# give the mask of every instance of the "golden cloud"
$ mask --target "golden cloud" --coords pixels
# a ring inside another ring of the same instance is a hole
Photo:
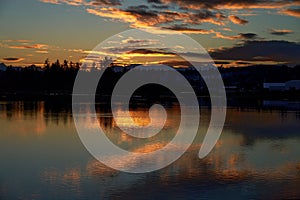
[[[280,13],[286,15],[295,17],[300,18],[300,9],[288,9],[280,11]]]
[[[28,44],[24,45],[14,45],[8,46],[9,48],[16,49],[47,49],[47,46],[49,45],[41,44],[33,44],[29,45],[31,44]]]
[[[248,23],[248,21],[244,19],[239,18],[238,16],[231,15],[229,16],[228,17],[228,18],[232,23],[240,25],[244,25]]]

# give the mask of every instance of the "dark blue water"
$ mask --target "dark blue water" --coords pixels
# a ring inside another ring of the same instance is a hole
[[[90,155],[82,144],[77,134],[72,117],[71,109],[67,106],[57,106],[51,103],[43,102],[0,102],[0,157],[1,161],[0,170],[0,199],[148,199],[284,199],[300,199],[300,117],[299,112],[293,111],[265,110],[232,108],[228,109],[226,123],[221,137],[212,152],[203,159],[199,159],[197,155],[210,118],[209,109],[202,109],[199,133],[193,144],[181,158],[171,165],[158,171],[144,174],[129,174],[110,169],[96,160]],[[107,132],[108,136],[125,147],[131,143],[130,137],[115,131],[115,124],[110,114],[103,111],[100,115],[101,125]],[[179,113],[176,106],[167,108],[171,115],[167,122],[166,134],[159,140],[146,146],[144,150],[154,150],[164,144],[168,137],[172,137],[172,129],[177,126]],[[137,108],[132,111],[137,123],[147,123],[147,110]],[[141,146],[137,145],[130,148],[140,150]]]

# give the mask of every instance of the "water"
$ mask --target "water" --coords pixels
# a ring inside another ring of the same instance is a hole
[[[110,169],[96,160],[90,155],[82,144],[77,134],[72,117],[71,108],[67,103],[39,102],[0,102],[0,151],[1,164],[0,169],[0,199],[101,199],[105,198],[118,199],[221,199],[229,198],[234,199],[300,199],[300,113],[295,111],[288,111],[265,109],[243,109],[235,107],[228,108],[226,122],[222,135],[212,152],[202,160],[197,157],[198,152],[210,118],[210,111],[206,108],[201,108],[201,116],[199,132],[193,144],[181,158],[171,165],[161,170],[145,174],[129,174]],[[110,139],[121,147],[132,151],[143,152],[152,151],[162,147],[172,138],[177,127],[180,114],[179,106],[169,105],[167,109],[168,117],[164,131],[146,145],[143,140],[133,143],[133,139],[119,130],[108,111],[100,105],[99,114],[100,123]],[[142,106],[137,106],[131,113],[135,118],[136,123],[145,124],[149,122],[147,109]],[[96,122],[86,122],[91,125]],[[124,120],[125,126],[128,121]]]

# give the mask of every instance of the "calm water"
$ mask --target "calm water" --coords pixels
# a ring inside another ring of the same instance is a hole
[[[1,160],[0,171],[0,199],[101,199],[105,198],[118,199],[160,199],[164,198],[173,199],[280,199],[284,198],[293,199],[300,199],[300,113],[295,111],[264,110],[252,109],[229,108],[227,112],[227,119],[222,135],[214,149],[207,157],[201,160],[197,156],[203,137],[206,132],[210,115],[209,109],[201,108],[201,118],[199,132],[193,144],[185,154],[177,161],[171,165],[161,170],[145,174],[128,174],[113,170],[100,163],[91,156],[82,144],[75,129],[70,106],[65,104],[56,104],[52,102],[0,102],[0,156]],[[135,140],[119,130],[108,111],[100,105],[98,110],[100,123],[110,139],[121,147],[132,151],[143,152],[153,151],[165,145],[172,138],[177,127],[180,114],[178,106],[169,106],[167,112],[169,116],[163,131],[155,138],[147,143]],[[139,106],[131,112],[137,124],[146,124],[150,121],[147,117],[147,109]],[[122,123],[130,127],[125,118]],[[87,121],[87,124],[99,123]],[[118,112],[122,112],[121,106]]]

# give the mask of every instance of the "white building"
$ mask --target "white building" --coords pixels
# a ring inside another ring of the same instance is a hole
[[[285,89],[285,83],[264,83],[263,86],[264,89],[267,89],[271,91],[284,91]]]
[[[286,90],[291,90],[295,89],[296,90],[300,90],[300,80],[290,80],[292,81],[287,81],[285,84]]]
[[[284,83],[264,83],[263,86],[264,89],[268,89],[270,91],[281,91],[296,90],[300,90],[300,80],[292,80],[288,81]]]

